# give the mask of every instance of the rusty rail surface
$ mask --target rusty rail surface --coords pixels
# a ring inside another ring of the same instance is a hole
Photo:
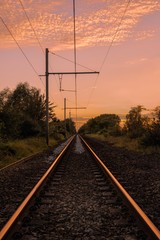
[[[46,182],[49,177],[51,173],[55,168],[60,160],[64,155],[68,149],[72,142],[75,136],[73,136],[68,143],[61,152],[51,165],[46,172],[34,187],[28,195],[17,209],[15,212],[2,229],[0,233],[0,240],[3,240],[10,239],[10,235],[11,236],[15,226],[20,220],[24,213],[24,212],[28,207],[35,197],[35,195],[39,192],[42,187],[42,185]]]
[[[145,232],[146,233],[150,236],[152,240],[160,240],[160,232],[156,226],[154,224],[143,211],[133,199],[122,186],[113,175],[106,166],[96,154],[90,147],[84,139],[80,136],[81,139],[84,144],[84,145],[91,153],[100,165],[108,177],[109,175],[109,177],[112,182],[114,186],[116,186],[117,191],[118,191],[123,199],[127,204],[133,213]]]

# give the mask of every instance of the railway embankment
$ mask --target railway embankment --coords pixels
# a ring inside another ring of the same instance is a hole
[[[57,239],[70,239],[66,237],[75,237],[78,239],[97,239],[106,239],[106,235],[110,239],[146,239],[142,232],[132,223],[133,219],[126,220],[126,211],[123,206],[117,205],[122,203],[117,197],[115,191],[110,192],[109,182],[107,185],[96,166],[88,159],[89,154],[85,152],[78,138],[75,144],[69,155],[59,168],[51,181],[51,188],[45,186],[44,197],[35,208],[36,216],[29,216],[29,222],[21,230],[21,237],[24,233],[28,238],[21,239],[32,239],[43,236],[49,237],[53,236]],[[159,178],[159,155],[146,155],[113,146],[112,144],[95,140],[96,139],[86,138],[88,143],[112,173],[157,227],[160,227],[159,216],[159,208],[158,208],[160,197],[159,189],[160,185]],[[23,199],[54,160],[56,156],[62,149],[64,145],[59,146],[51,151],[40,156],[34,157],[33,159],[0,171],[1,178],[0,191],[0,201],[2,208],[0,220],[2,226],[12,214]],[[123,213],[120,213],[121,209]]]
[[[160,200],[160,178],[159,174],[160,170],[160,153],[145,154],[142,152],[132,151],[122,147],[117,147],[113,145],[113,144],[87,137],[86,139],[87,141],[97,154],[103,161],[107,167],[111,170],[117,178],[122,184],[129,193],[137,202],[147,214],[155,224],[158,227],[160,227],[160,210],[159,206]]]

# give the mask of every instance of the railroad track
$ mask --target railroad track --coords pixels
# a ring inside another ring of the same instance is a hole
[[[78,137],[76,146],[73,138],[63,150],[29,194],[0,232],[0,239],[63,239],[134,239],[160,239],[160,234],[158,230],[154,225],[142,211],[101,161],[83,139],[82,139],[85,150],[82,146]]]

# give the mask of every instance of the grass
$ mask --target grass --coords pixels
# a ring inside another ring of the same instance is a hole
[[[139,144],[139,139],[132,139],[126,136],[116,136],[116,137],[108,135],[106,138],[104,135],[94,134],[88,134],[89,137],[92,137],[96,139],[103,140],[101,141],[106,141],[113,144],[114,146],[126,148],[126,149],[139,152],[146,154],[156,153],[160,153],[160,147],[156,147],[148,146],[150,147],[145,147]]]
[[[46,145],[45,138],[29,138],[27,139],[10,141],[5,143],[0,142],[0,168],[4,167],[20,159],[45,150],[49,149],[50,148]],[[51,138],[50,141],[50,146],[53,146],[58,143],[57,142],[55,139]]]

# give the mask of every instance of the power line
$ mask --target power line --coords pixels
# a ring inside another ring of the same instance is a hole
[[[75,62],[71,60],[60,55],[50,51],[50,53],[56,56],[65,60],[69,62],[73,63]],[[82,67],[88,70],[93,71],[94,71],[94,70],[83,65],[78,63],[76,63],[77,65]]]
[[[32,30],[39,45],[44,56],[45,56],[45,52],[39,39],[33,26],[25,9],[23,4],[21,0],[19,0],[20,3],[22,8],[29,23]],[[52,70],[52,66],[50,64],[50,66]],[[57,81],[56,77],[55,78]],[[52,99],[54,102],[53,98]],[[58,85],[57,86],[58,88]],[[61,95],[62,97],[62,94]]]
[[[130,4],[131,0],[128,0],[127,4],[124,11],[118,26],[117,27],[112,39],[111,43],[110,44],[106,54],[100,68],[100,72],[109,54],[111,47],[112,47],[118,32],[119,32],[120,27],[124,18],[128,8]]]
[[[127,4],[123,13],[120,21],[113,36],[112,40],[109,46],[106,54],[100,67],[100,70],[99,70],[101,74],[102,67],[103,67],[106,60],[108,56],[111,49],[111,47],[112,47],[118,32],[119,32],[120,27],[124,18],[128,8],[131,2],[131,0],[128,0]],[[91,92],[89,98],[87,105],[88,106],[92,95],[94,90],[96,87],[97,82],[100,75],[100,74],[96,77],[95,82],[94,87],[93,87]]]
[[[39,45],[43,53],[44,55],[45,53],[45,52],[43,48],[37,35],[35,29],[34,29],[32,24],[27,13],[21,0],[19,0],[20,3],[22,8],[29,23],[31,28],[32,28],[33,31]]]
[[[44,56],[45,56],[45,52],[39,39],[33,26],[25,9],[23,4],[21,0],[19,0],[20,3],[22,8],[29,23],[31,28],[33,31],[37,41],[41,49]],[[56,76],[54,76],[54,77],[56,81],[57,87],[58,87]],[[53,71],[52,67],[49,63],[51,70],[52,68],[52,72]],[[56,101],[52,98],[54,97],[51,97],[53,101],[54,102]],[[61,92],[61,94],[62,99],[63,97]]]
[[[73,63],[75,62],[71,60],[60,55],[50,51],[50,53],[56,56],[69,62]],[[78,63],[76,63],[77,65],[82,67],[90,71],[93,71],[94,73],[94,70],[83,65]],[[63,91],[69,91],[67,90],[60,90]],[[56,76],[56,75],[55,74],[55,76]],[[75,90],[74,91],[75,93]],[[73,92],[73,91],[72,90],[72,92]]]
[[[40,78],[38,73],[28,58],[25,54],[21,47],[13,35],[11,31],[1,16],[0,18],[1,20],[4,25],[15,42],[18,47],[25,58],[31,67],[34,72],[38,77],[41,81],[43,85],[44,85],[44,84],[41,78]]]
[[[15,42],[18,47],[23,55],[24,56],[31,67],[42,83],[45,89],[45,85],[43,81],[34,67],[26,55],[16,39],[13,35],[11,31],[5,22],[2,17],[0,17],[2,22]],[[43,54],[45,55],[45,54],[44,50],[39,40],[35,30],[34,29],[28,16],[23,5],[21,0],[19,0],[20,3],[22,8],[29,23],[31,27],[31,28],[33,31],[37,41],[41,49]],[[54,101],[52,97],[53,102],[55,102],[55,99]],[[61,92],[61,96],[62,98],[62,94]],[[56,77],[55,78],[56,80]]]
[[[57,80],[56,75],[53,75],[53,77],[54,77],[56,81],[57,89],[59,89],[58,83]],[[58,91],[60,92],[60,95],[63,101],[64,97],[62,93],[62,91]],[[50,62],[49,65],[53,73],[53,69],[51,65],[50,66]],[[53,53],[51,52],[49,51],[49,53]],[[53,98],[52,99],[54,102]],[[51,82],[51,84],[52,84],[52,83]]]

